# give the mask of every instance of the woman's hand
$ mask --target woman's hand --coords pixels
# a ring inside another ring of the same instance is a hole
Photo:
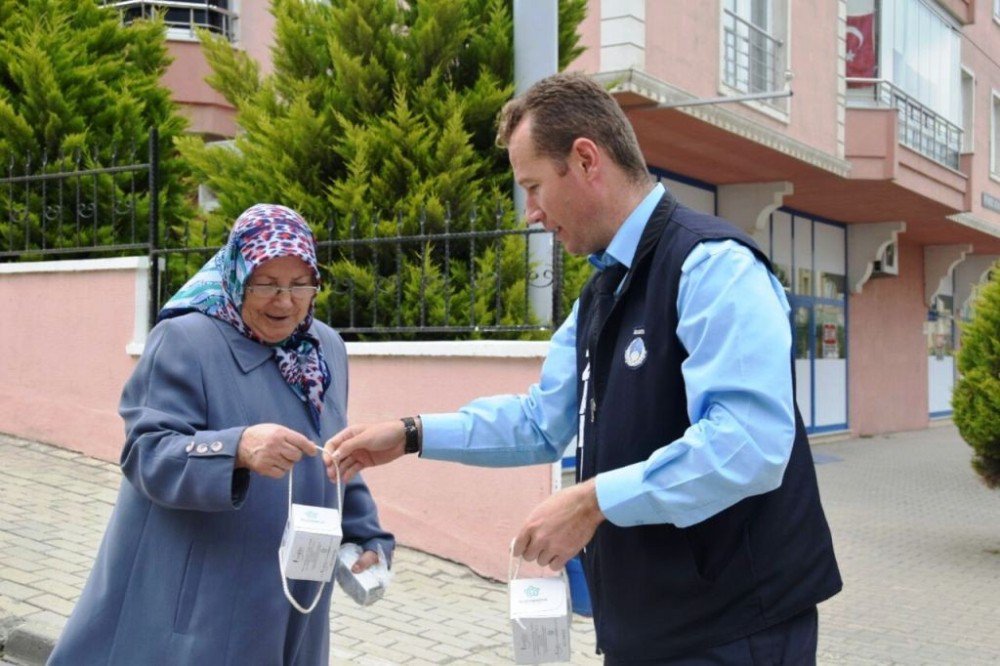
[[[316,446],[302,434],[280,425],[267,423],[248,427],[243,433],[238,446],[236,467],[245,468],[262,475],[273,478],[282,478],[304,454],[311,456],[316,455]]]
[[[375,551],[365,550],[351,568],[353,573],[361,573],[379,562],[378,554]]]

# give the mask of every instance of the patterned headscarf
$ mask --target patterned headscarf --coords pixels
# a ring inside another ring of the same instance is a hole
[[[318,285],[320,277],[316,256],[315,239],[308,225],[298,213],[286,207],[272,204],[257,204],[243,212],[234,224],[227,243],[170,299],[159,313],[158,321],[190,312],[197,311],[231,324],[244,336],[274,350],[281,375],[300,399],[306,404],[318,430],[323,396],[331,381],[330,371],[317,339],[308,333],[313,320],[314,307],[312,303],[305,318],[287,339],[273,344],[264,341],[249,328],[241,316],[245,287],[255,269],[271,259],[291,256],[298,257],[310,267]]]

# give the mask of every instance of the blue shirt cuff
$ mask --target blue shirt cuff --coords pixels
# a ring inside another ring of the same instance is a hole
[[[420,414],[422,430],[421,457],[436,460],[456,460],[454,442],[466,442],[465,427],[465,417],[460,413],[445,413],[441,414]]]
[[[644,484],[644,463],[637,463],[598,474],[595,478],[596,493],[599,507],[604,516],[612,523],[620,527],[630,527],[659,521],[650,520],[648,507],[636,496]]]

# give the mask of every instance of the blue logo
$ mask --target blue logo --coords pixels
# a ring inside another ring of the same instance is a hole
[[[532,598],[537,597],[540,593],[540,588],[534,586],[530,586],[525,589],[526,596]]]

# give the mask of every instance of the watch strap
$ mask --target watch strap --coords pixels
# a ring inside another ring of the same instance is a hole
[[[420,435],[419,430],[413,417],[405,417],[400,419],[404,426],[405,441],[404,448],[404,454],[420,453]]]

